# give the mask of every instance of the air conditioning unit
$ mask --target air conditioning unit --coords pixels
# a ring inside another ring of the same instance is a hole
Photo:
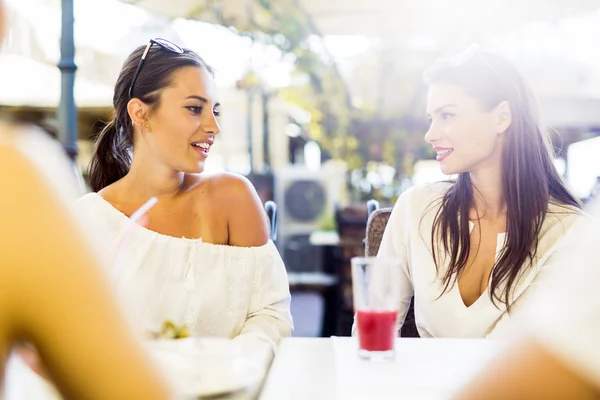
[[[320,253],[322,249],[311,246],[309,239],[311,234],[320,228],[323,219],[329,216],[333,217],[336,204],[340,204],[346,185],[345,169],[325,166],[317,171],[309,169],[301,165],[290,165],[279,168],[275,173],[274,195],[278,208],[278,234],[277,245],[289,271],[296,272],[310,272],[322,270]]]

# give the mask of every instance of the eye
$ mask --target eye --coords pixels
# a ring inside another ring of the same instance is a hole
[[[454,114],[450,113],[442,113],[441,116],[443,120],[446,120],[454,116]]]
[[[199,115],[202,111],[202,107],[198,106],[187,106],[186,108],[192,113],[196,115]]]
[[[214,116],[219,117],[221,115],[221,111],[216,109],[214,110],[213,111]]]

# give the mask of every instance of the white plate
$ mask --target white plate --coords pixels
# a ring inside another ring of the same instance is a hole
[[[260,382],[265,373],[265,367],[248,356],[240,344],[227,339],[191,339],[148,341],[147,346],[160,368],[176,390],[178,397],[191,398],[195,397],[220,395],[241,390]]]

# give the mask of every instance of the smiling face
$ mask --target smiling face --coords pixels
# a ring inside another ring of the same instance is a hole
[[[425,140],[432,145],[444,174],[451,175],[466,172],[474,172],[479,168],[492,165],[500,167],[503,143],[502,137],[511,122],[506,120],[506,112],[510,113],[506,101],[491,110],[485,110],[481,102],[470,96],[457,85],[438,83],[430,86],[428,94],[427,116],[431,123],[430,127],[425,136]]]
[[[177,171],[192,173],[199,173],[204,170],[205,162],[216,135],[220,132],[218,120],[219,108],[216,85],[210,73],[204,68],[190,66],[181,68],[174,72],[171,80],[171,84],[162,90],[158,106],[150,112],[147,120],[149,131],[142,134],[141,139],[136,144],[136,152],[142,145],[145,153],[149,152],[162,163]]]

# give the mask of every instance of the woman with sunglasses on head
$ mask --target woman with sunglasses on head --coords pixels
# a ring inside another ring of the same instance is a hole
[[[150,198],[155,197],[159,202],[149,211],[147,227],[136,226],[130,234],[116,284],[123,293],[137,292],[144,303],[142,329],[157,333],[172,314],[180,315],[187,334],[198,337],[249,338],[267,343],[273,351],[282,337],[290,336],[292,329],[289,286],[284,265],[273,243],[268,240],[268,225],[266,215],[255,190],[246,178],[228,173],[204,173],[205,163],[216,136],[220,134],[218,118],[220,106],[212,69],[195,53],[162,39],[154,39],[146,46],[139,47],[126,59],[114,90],[114,117],[99,135],[89,171],[92,192],[79,200],[80,211],[108,230],[114,239],[114,246],[109,250],[115,253],[127,228],[130,215]]]
[[[547,131],[542,126],[537,102],[527,82],[513,66],[503,58],[472,47],[454,59],[439,61],[426,72],[425,79],[429,86],[427,112],[431,125],[424,139],[431,144],[444,174],[457,176],[454,180],[410,188],[402,194],[395,205],[384,234],[378,256],[400,258],[403,262],[399,325],[402,326],[413,295],[416,326],[420,337],[449,337],[478,338],[503,336],[510,328],[511,313],[516,312],[555,265],[553,261],[554,246],[581,214],[580,203],[567,189],[553,164],[551,146]]]

